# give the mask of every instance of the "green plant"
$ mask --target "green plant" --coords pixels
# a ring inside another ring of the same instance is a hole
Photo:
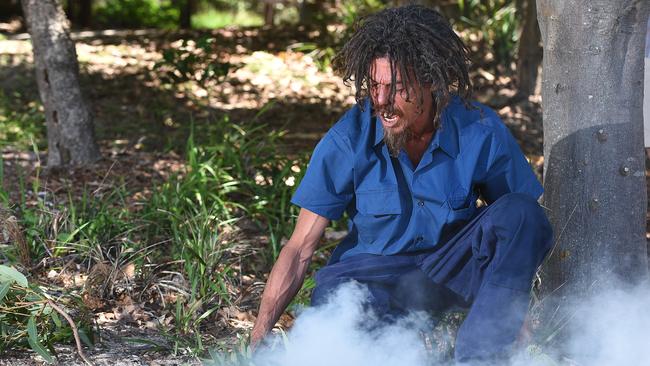
[[[4,161],[1,153],[0,155],[0,205],[7,206],[9,205],[9,192],[6,191],[4,187]]]
[[[164,49],[162,53],[163,59],[154,65],[154,69],[158,74],[161,80],[165,83],[174,85],[191,81],[196,83],[205,89],[208,84],[214,82],[219,83],[223,81],[228,74],[233,68],[232,63],[220,61],[216,47],[215,39],[205,36],[201,36],[197,41],[185,39],[184,38],[179,46]]]
[[[10,146],[17,149],[26,149],[33,145],[40,147],[44,147],[45,143],[45,119],[41,102],[28,100],[20,94],[16,93],[8,95],[0,89],[0,148],[2,148]]]
[[[112,290],[119,278],[119,270],[127,263],[136,263],[137,281],[147,277],[154,282],[170,273],[175,277],[171,287],[160,287],[172,296],[174,327],[161,329],[174,343],[175,348],[188,348],[199,355],[204,349],[205,327],[213,320],[217,310],[235,304],[242,271],[258,268],[257,264],[268,265],[278,254],[282,241],[288,237],[293,227],[298,208],[288,202],[306,167],[306,156],[292,156],[282,153],[281,142],[284,132],[271,130],[257,121],[264,110],[254,119],[245,123],[233,123],[227,118],[215,121],[204,128],[200,141],[192,130],[187,141],[185,168],[156,186],[151,194],[135,204],[129,201],[131,194],[122,181],[110,188],[71,190],[66,200],[42,191],[41,183],[20,178],[21,201],[16,213],[36,261],[44,257],[67,257],[92,269],[99,264],[110,269],[111,274],[104,277],[98,296],[106,300],[116,294]],[[247,230],[248,237],[264,234],[268,239],[262,243],[254,243],[244,240],[243,230]],[[162,271],[143,264],[167,262]],[[246,229],[237,228],[246,217]]]
[[[343,2],[339,17],[346,26],[348,28],[352,26],[356,20],[363,16],[373,13],[380,10],[386,6],[385,2],[380,0],[352,0]]]
[[[214,29],[223,28],[227,26],[261,26],[264,22],[261,16],[258,14],[245,9],[240,9],[239,7],[235,10],[225,10],[207,9],[194,14],[192,18],[192,27],[196,29]],[[241,5],[243,2],[239,2]]]
[[[169,238],[168,251],[178,262],[178,272],[183,278],[176,300],[173,332],[166,332],[176,348],[189,348],[198,353],[202,352],[201,328],[216,310],[233,302],[233,289],[239,286],[235,271],[241,271],[241,261],[254,252],[254,248],[244,242],[237,228],[238,220],[244,217],[266,230],[270,244],[263,249],[261,258],[273,260],[279,251],[282,239],[289,236],[297,210],[288,203],[295,185],[304,172],[306,157],[290,158],[279,152],[279,139],[283,136],[282,132],[272,131],[255,121],[239,124],[232,123],[225,118],[206,127],[202,135],[208,136],[201,144],[197,144],[193,127],[187,142],[185,169],[156,188],[151,197],[144,203],[139,218],[148,224],[143,235],[149,242]]]
[[[306,56],[311,57],[314,61],[319,70],[322,72],[330,68],[332,60],[336,53],[335,48],[330,46],[322,47],[317,44],[313,42],[300,42],[292,45],[287,48],[297,51],[302,52],[306,54]]]
[[[210,357],[202,361],[204,365],[213,366],[254,366],[252,349],[250,347],[245,336],[238,335],[239,343],[238,347],[233,350],[223,350],[210,349],[208,355]],[[284,339],[286,343],[286,337]]]
[[[54,362],[53,353],[54,353],[53,344],[61,342],[70,342],[73,338],[73,332],[70,325],[61,321],[58,313],[54,310],[52,299],[36,286],[30,286],[25,276],[12,267],[0,265],[0,354],[9,349],[19,348],[30,348],[45,359],[49,363]],[[81,319],[79,330],[79,336],[88,346],[92,346],[93,331],[89,324]]]
[[[517,20],[514,1],[510,0],[491,0],[487,1],[477,0],[458,0],[458,6],[461,13],[459,25],[479,31],[483,39],[493,51],[496,63],[508,63],[512,58],[517,40]]]
[[[109,27],[130,28],[140,28],[144,27],[155,28],[175,28],[179,17],[179,11],[173,0],[113,0],[102,2],[94,11],[94,20],[100,25]]]

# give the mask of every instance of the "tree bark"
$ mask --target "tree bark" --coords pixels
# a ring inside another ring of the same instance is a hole
[[[71,28],[86,28],[90,26],[91,19],[92,13],[92,0],[68,0],[67,3],[67,7],[65,7],[65,12],[67,17],[71,24]]]
[[[180,0],[180,20],[179,24],[181,29],[191,29],[191,18],[194,11],[195,4],[194,0]]]
[[[542,60],[542,52],[540,32],[537,19],[536,0],[517,0],[517,12],[522,23],[520,27],[520,35],[517,53],[518,57],[517,64],[517,70],[518,90],[521,95],[534,95],[537,82],[539,70]]]
[[[271,0],[265,0],[264,3],[264,25],[267,26],[273,26],[274,24],[275,8],[275,1]]]
[[[16,0],[6,0],[0,2],[0,20],[9,20],[14,17],[22,15],[20,3]]]
[[[81,28],[86,28],[90,27],[92,16],[92,0],[80,0],[80,4],[78,18],[79,23],[78,23]]]
[[[582,0],[578,1],[540,0],[537,5],[543,44],[543,107],[545,174],[545,202],[555,233],[555,248],[543,269],[542,280],[544,318],[550,328],[559,329],[563,316],[550,316],[558,310],[566,315],[575,300],[583,299],[591,293],[601,291],[616,283],[633,284],[648,277],[648,267],[645,228],[646,201],[642,103],[643,95],[644,40],[650,4],[647,0]]]
[[[61,6],[56,0],[23,0],[22,3],[32,41],[37,81],[40,96],[44,106],[46,117],[48,141],[48,167],[55,167],[63,165],[82,165],[94,162],[101,157],[95,140],[92,113],[82,94],[79,83],[78,63],[74,44],[69,36],[69,24]]]

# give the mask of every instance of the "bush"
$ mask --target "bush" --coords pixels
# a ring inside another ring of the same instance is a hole
[[[97,22],[100,26],[108,27],[127,28],[174,28],[178,25],[179,11],[172,0],[112,0],[110,1],[105,1],[94,10],[94,15]]]
[[[518,24],[516,14],[515,3],[511,0],[491,0],[487,1],[477,0],[459,0],[458,5],[461,15],[457,24],[464,28],[468,28],[477,31],[481,34],[483,41],[493,50],[495,61],[502,64],[508,64],[512,58],[516,43],[518,39],[517,34],[517,28]]]

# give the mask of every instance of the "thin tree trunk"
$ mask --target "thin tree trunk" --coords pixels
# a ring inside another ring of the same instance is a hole
[[[518,55],[517,68],[518,91],[523,95],[534,95],[540,66],[541,65],[543,52],[540,44],[541,40],[537,17],[536,4],[536,0],[517,0],[517,12],[522,22],[517,54]]]
[[[91,23],[92,15],[92,0],[80,0],[79,12],[78,16],[79,26],[82,28],[86,28],[90,27]]]
[[[273,26],[274,24],[275,8],[275,0],[265,0],[264,3],[264,25],[267,26]]]
[[[550,314],[567,314],[573,301],[607,288],[617,281],[632,284],[647,278],[648,268],[645,228],[646,201],[642,103],[644,42],[650,2],[643,0],[582,0],[578,1],[539,0],[538,13],[544,48],[543,65],[543,107],[546,205],[555,233],[556,246],[543,270],[542,289],[547,296],[544,307],[548,327],[558,329],[565,317]]]
[[[181,29],[191,29],[191,18],[194,11],[194,0],[181,0],[180,3],[180,25],[179,23]]]
[[[79,83],[78,66],[75,48],[69,34],[69,24],[61,6],[56,0],[23,0],[22,4],[32,41],[37,81],[40,95],[45,109],[48,139],[48,168],[64,165],[82,165],[94,162],[101,157],[95,140],[92,113],[82,94]]]

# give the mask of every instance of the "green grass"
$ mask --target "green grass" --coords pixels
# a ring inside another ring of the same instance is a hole
[[[263,19],[259,14],[245,10],[230,11],[226,11],[210,9],[193,15],[192,20],[192,27],[198,29],[214,29],[223,28],[229,26],[260,26],[264,23]]]
[[[15,203],[14,209],[24,230],[34,264],[45,257],[71,257],[84,268],[106,263],[111,272],[98,295],[108,301],[117,298],[119,288],[137,288],[139,282],[154,286],[174,277],[175,301],[164,304],[174,315],[172,326],[160,330],[174,342],[174,349],[189,349],[198,354],[204,353],[203,337],[205,329],[213,321],[218,309],[231,305],[238,294],[241,273],[250,273],[253,267],[266,271],[279,253],[281,240],[291,235],[298,209],[290,204],[289,200],[306,167],[306,156],[290,157],[281,153],[280,142],[283,132],[270,130],[254,120],[237,124],[226,118],[212,122],[209,128],[202,130],[202,144],[197,144],[193,132],[187,140],[185,169],[152,188],[152,193],[136,205],[128,200],[131,194],[123,182],[117,182],[111,190],[98,192],[88,187],[77,198],[70,193],[66,200],[47,192],[37,198],[33,193],[44,191],[37,180],[29,185],[24,177],[20,179],[21,202]],[[135,285],[121,282],[121,271],[127,264],[135,265]],[[237,226],[242,218],[255,225],[254,233],[243,233]],[[267,241],[251,243],[248,237],[265,233]],[[16,262],[18,256],[10,246],[5,256]],[[169,287],[158,287],[169,293]],[[151,263],[170,263],[157,266]]]
[[[9,95],[0,90],[0,148],[5,148],[10,146],[17,149],[29,149],[35,141],[39,147],[44,147],[46,134],[45,125],[45,120],[43,108],[40,102],[26,99],[17,93]]]

